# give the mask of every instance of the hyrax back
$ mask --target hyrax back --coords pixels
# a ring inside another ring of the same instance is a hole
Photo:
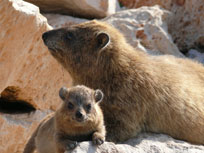
[[[36,131],[30,139],[31,142],[35,139],[35,144],[37,149],[39,153],[63,153],[67,150],[73,149],[77,146],[77,142],[86,141],[92,140],[94,144],[98,145],[102,144],[105,140],[105,127],[103,121],[103,115],[99,105],[103,98],[103,93],[99,90],[93,90],[84,86],[77,86],[68,89],[64,87],[60,89],[59,95],[63,102],[59,109],[53,114],[44,119],[39,126]],[[33,144],[31,143],[28,143],[25,149],[24,153],[32,153],[25,150],[30,150],[29,146],[33,147]]]
[[[107,130],[107,140],[118,142],[135,136],[142,131],[147,131],[159,133],[165,133],[175,138],[185,140],[193,143],[204,144],[204,68],[202,65],[187,59],[182,59],[171,56],[151,56],[147,54],[136,50],[127,43],[121,33],[111,26],[103,22],[95,21],[91,21],[69,27],[49,31],[43,34],[43,38],[45,45],[47,45],[52,55],[68,70],[72,77],[75,84],[83,84],[94,89],[99,88],[103,90],[105,95],[104,103],[101,106],[103,110],[105,122]]]

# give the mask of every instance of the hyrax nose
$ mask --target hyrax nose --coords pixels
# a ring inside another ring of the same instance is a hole
[[[77,111],[76,114],[76,118],[81,119],[83,118],[83,114],[79,111]]]
[[[44,42],[47,40],[48,36],[48,32],[44,32],[46,33],[43,33],[42,38]]]

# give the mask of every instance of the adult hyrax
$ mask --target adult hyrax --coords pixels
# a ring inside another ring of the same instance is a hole
[[[60,89],[59,94],[63,102],[59,109],[55,113],[48,116],[42,121],[38,127],[29,140],[24,150],[24,153],[32,153],[36,148],[39,153],[63,153],[67,150],[73,149],[77,146],[77,142],[92,140],[94,144],[98,145],[102,144],[105,140],[105,128],[103,119],[103,115],[99,105],[103,98],[103,93],[99,90],[93,90],[84,86],[77,86],[68,89],[64,87]]]
[[[170,56],[152,56],[140,51],[136,50],[127,43],[123,35],[117,30],[104,22],[95,21],[95,20],[64,28],[49,31],[44,33],[42,37],[46,46],[48,47],[51,53],[65,68],[72,76],[74,84],[83,84],[94,89],[99,88],[103,90],[105,95],[104,102],[101,106],[103,110],[107,133],[107,140],[116,142],[125,140],[129,138],[137,136],[139,132],[144,131],[167,134],[175,138],[180,139],[199,144],[204,144],[204,66],[188,59],[183,59]]]

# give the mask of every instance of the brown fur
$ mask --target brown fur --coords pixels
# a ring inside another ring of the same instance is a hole
[[[126,140],[129,138],[137,136],[139,132],[146,131],[167,134],[175,138],[180,139],[199,144],[204,144],[204,66],[188,59],[177,58],[169,55],[159,56],[155,57],[136,50],[127,43],[121,33],[111,26],[103,22],[95,21],[91,21],[69,27],[50,31],[43,34],[43,40],[50,50],[51,54],[68,70],[72,77],[75,84],[83,84],[94,89],[99,88],[103,90],[105,95],[104,103],[101,105],[104,113],[104,117],[107,130],[107,140],[117,142]]]
[[[105,127],[103,121],[103,115],[98,103],[102,100],[103,96],[102,92],[99,90],[94,91],[84,86],[78,86],[68,89],[62,87],[60,91],[60,96],[64,102],[56,112],[52,114],[47,116],[40,124],[29,140],[24,150],[24,153],[31,153],[37,148],[38,153],[63,153],[67,150],[73,149],[77,146],[77,142],[92,140],[94,144],[98,145],[102,144],[105,140]],[[78,118],[76,115],[77,111],[82,113],[83,118]],[[73,108],[69,108],[70,103],[72,103]],[[90,109],[88,109],[87,105],[91,105]]]

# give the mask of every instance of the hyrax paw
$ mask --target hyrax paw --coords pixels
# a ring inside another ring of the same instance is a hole
[[[105,137],[101,135],[94,135],[93,140],[92,140],[94,145],[100,145],[104,143],[105,139]]]
[[[71,150],[77,147],[77,142],[75,141],[71,143],[68,143],[66,148],[67,150]]]
[[[100,138],[96,139],[93,140],[94,145],[100,145],[104,143],[104,140]]]

